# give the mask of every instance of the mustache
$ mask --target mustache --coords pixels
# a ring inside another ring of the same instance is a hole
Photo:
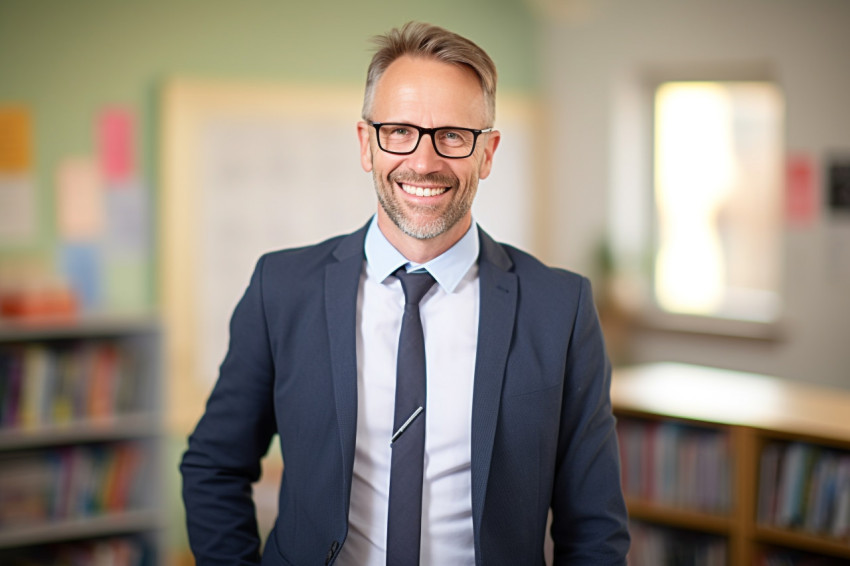
[[[449,187],[456,187],[458,183],[458,179],[454,176],[441,174],[431,174],[421,175],[409,170],[393,171],[388,177],[389,180],[396,183],[413,184],[431,184]]]

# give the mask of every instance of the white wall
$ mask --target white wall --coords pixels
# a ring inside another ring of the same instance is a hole
[[[836,153],[850,155],[850,2],[843,0],[540,0],[536,2],[543,28],[544,89],[550,111],[551,126],[548,185],[543,195],[551,205],[541,209],[551,211],[542,225],[551,237],[542,253],[548,261],[593,275],[599,272],[594,251],[606,236],[613,211],[623,210],[644,221],[648,212],[640,206],[649,190],[649,153],[639,111],[641,89],[647,76],[659,70],[710,72],[729,75],[752,74],[778,82],[786,96],[787,150],[812,157],[820,184],[828,158]],[[633,334],[628,361],[675,360],[752,371],[850,388],[850,218],[833,216],[821,203],[817,217],[810,225],[785,229],[785,314],[780,338],[770,342],[642,329]]]

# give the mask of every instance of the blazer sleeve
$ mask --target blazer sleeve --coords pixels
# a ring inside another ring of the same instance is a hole
[[[183,497],[190,545],[198,566],[260,564],[260,545],[251,485],[261,474],[260,460],[267,451],[275,430],[273,400],[273,364],[263,305],[263,274],[264,258],[260,258],[248,288],[236,308],[231,319],[229,350],[220,368],[220,374],[206,405],[205,412],[190,437],[180,467],[183,480]]]
[[[554,565],[624,566],[630,542],[627,523],[627,513],[621,489],[619,454],[615,426],[610,399],[611,368],[604,345],[603,337],[588,280],[582,277],[578,309],[567,352],[564,394],[561,419],[561,436],[564,440],[560,447],[552,499],[553,520],[551,530],[554,546]]]

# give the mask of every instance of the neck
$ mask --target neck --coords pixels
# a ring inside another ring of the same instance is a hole
[[[377,217],[377,223],[380,230],[390,243],[408,260],[417,264],[423,264],[437,257],[447,251],[463,237],[471,225],[471,218],[469,214],[445,232],[433,238],[425,239],[419,239],[408,235],[401,231],[383,211],[379,209]]]

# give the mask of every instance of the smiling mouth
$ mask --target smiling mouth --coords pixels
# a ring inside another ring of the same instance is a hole
[[[448,187],[425,187],[410,185],[402,183],[397,183],[405,193],[413,196],[426,197],[438,196],[444,193],[448,190]]]

